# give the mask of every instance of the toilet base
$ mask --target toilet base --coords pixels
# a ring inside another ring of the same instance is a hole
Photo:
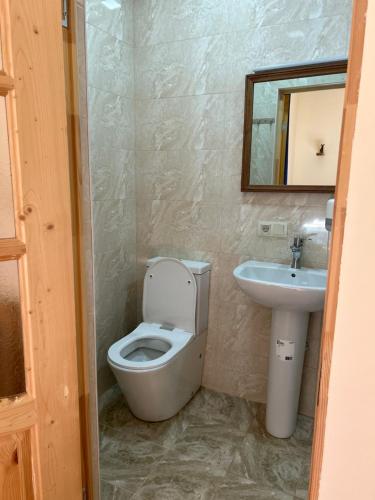
[[[171,418],[193,397],[200,387],[202,378],[207,331],[197,336],[193,337],[191,342],[166,364],[158,368],[147,370],[129,370],[111,366],[114,374],[132,413],[138,418],[145,421],[156,422]]]

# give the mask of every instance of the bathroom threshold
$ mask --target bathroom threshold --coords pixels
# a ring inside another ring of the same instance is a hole
[[[149,423],[136,419],[128,409],[120,389],[116,386],[106,394],[107,403],[100,413],[100,455],[102,500],[123,500],[153,499],[168,500],[218,500],[225,499],[288,500],[307,499],[313,426],[313,419],[299,415],[296,431],[290,439],[278,439],[271,436],[265,431],[265,405],[201,388],[191,401],[174,417],[164,422]]]

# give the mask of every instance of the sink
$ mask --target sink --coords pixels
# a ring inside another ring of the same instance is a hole
[[[286,265],[265,262],[251,261],[247,261],[235,268],[233,274],[242,290],[246,293],[256,302],[262,305],[279,309],[294,310],[310,312],[319,311],[323,309],[327,276],[327,271],[322,269],[311,269],[307,268],[293,269]]]
[[[264,306],[272,308],[272,323],[269,354],[267,394],[266,428],[271,435],[281,438],[289,438],[293,433],[296,426],[303,367],[310,312],[322,311],[324,303],[327,275],[327,271],[322,269],[293,269],[286,265],[266,262],[248,261],[234,268],[233,274],[240,288],[256,302]]]

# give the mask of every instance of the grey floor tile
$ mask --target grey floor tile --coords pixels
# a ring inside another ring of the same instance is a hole
[[[100,413],[100,435],[102,492],[103,500],[152,500],[222,500],[230,499],[283,500],[306,499],[307,495],[313,421],[306,417],[299,417],[296,433],[289,439],[277,439],[268,434],[264,426],[265,406],[201,388],[192,400],[172,419],[158,423],[146,423],[135,418],[128,409],[119,391],[113,391],[113,397]]]

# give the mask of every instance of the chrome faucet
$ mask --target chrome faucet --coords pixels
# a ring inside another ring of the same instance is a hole
[[[304,241],[308,240],[312,240],[312,236],[315,236],[319,234],[317,233],[304,233],[306,237],[302,237],[299,235],[294,236],[293,245],[290,246],[290,247],[292,251],[292,259],[291,268],[296,269],[300,269],[301,267],[302,248],[303,248]]]
[[[300,269],[301,267],[301,260],[303,243],[304,239],[298,235],[294,237],[293,245],[290,246],[292,253],[292,257],[291,268],[296,269]]]

